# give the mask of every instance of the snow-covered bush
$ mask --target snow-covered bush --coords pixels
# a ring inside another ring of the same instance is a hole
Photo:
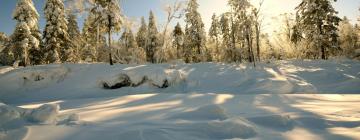
[[[181,71],[173,69],[166,69],[154,67],[155,68],[148,69],[140,67],[141,68],[137,68],[129,70],[125,70],[116,75],[112,75],[100,79],[99,82],[103,88],[108,89],[116,89],[124,87],[136,87],[142,85],[146,83],[150,86],[156,87],[159,88],[166,88],[170,86],[175,85],[185,80],[184,75]]]

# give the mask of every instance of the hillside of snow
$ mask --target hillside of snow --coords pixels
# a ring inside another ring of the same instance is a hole
[[[280,61],[258,64],[255,68],[250,64],[234,64],[210,63],[188,64],[181,63],[163,64],[127,65],[89,64],[57,64],[22,68],[0,67],[0,140],[6,140],[79,140],[116,139],[127,140],[205,140],[272,139],[276,140],[297,139],[325,139],[343,140],[360,139],[360,94],[360,61],[344,60],[324,60],[308,61],[293,60],[291,61]]]

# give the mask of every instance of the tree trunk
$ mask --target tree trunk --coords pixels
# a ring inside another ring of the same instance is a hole
[[[261,61],[260,54],[260,32],[259,25],[256,24],[256,41],[257,53],[258,61]]]
[[[326,53],[325,48],[322,44],[321,49],[321,58],[324,60],[328,59],[326,57]]]
[[[321,59],[326,60],[326,54],[325,47],[323,43],[323,38],[321,38],[321,45],[320,43],[321,47],[320,45],[321,49]],[[318,26],[320,33],[321,37],[323,34],[323,32],[321,24],[318,25]]]
[[[108,37],[109,51],[109,59],[110,65],[113,65],[112,55],[111,50],[112,52],[111,45],[111,18],[109,14],[108,16],[109,23],[108,26]]]

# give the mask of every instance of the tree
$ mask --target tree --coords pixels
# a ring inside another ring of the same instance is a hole
[[[20,29],[21,28],[25,30],[29,29],[30,31],[30,35],[26,36],[28,38],[26,38],[28,41],[28,45],[24,45],[28,47],[29,48],[24,48],[23,52],[24,51],[26,50],[28,52],[24,52],[22,53],[27,53],[26,59],[28,62],[22,64],[28,65],[26,64],[39,64],[41,59],[40,47],[39,46],[41,42],[41,36],[40,31],[38,25],[39,15],[35,8],[33,3],[32,0],[19,0],[14,11],[13,15],[13,19],[18,21],[18,29],[14,31],[19,31]],[[11,38],[16,42],[16,41],[20,41],[15,38]],[[18,34],[21,34],[27,32],[25,31],[20,31],[23,32]],[[15,37],[19,37],[16,35],[12,36]],[[21,39],[25,40],[24,38]]]
[[[183,52],[184,46],[183,47],[184,37],[184,33],[179,23],[176,24],[178,25],[176,25],[172,34],[173,36],[173,45],[172,45],[177,51],[177,53],[176,54],[178,59],[182,59],[184,54]]]
[[[0,33],[0,63],[4,65],[12,65],[14,60],[14,58],[11,48],[12,50],[12,48],[10,44],[10,39],[5,33],[1,32]]]
[[[212,21],[211,26],[210,26],[208,35],[210,38],[211,39],[207,42],[213,44],[212,46],[214,46],[212,55],[216,61],[221,61],[221,57],[220,48],[220,44],[219,42],[221,33],[220,28],[220,24],[218,19],[215,13],[214,13],[212,17]]]
[[[28,55],[30,43],[31,34],[30,29],[26,23],[24,22],[19,22],[16,26],[15,30],[11,37],[11,43],[13,46],[12,51],[14,54],[14,59],[18,62],[20,66],[25,66],[25,67],[30,64],[29,59],[29,53]]]
[[[224,61],[228,61],[228,62],[232,61],[232,57],[231,59],[229,54],[228,56],[230,49],[231,42],[230,38],[230,34],[231,30],[229,24],[229,20],[227,16],[227,14],[222,14],[221,16],[220,23],[220,27],[222,38],[222,45],[225,49],[225,53],[221,59]]]
[[[126,64],[133,63],[137,64],[143,62],[143,49],[137,46],[132,30],[131,31],[130,27],[126,27],[119,40],[119,47],[116,48],[116,52],[114,55],[115,61],[119,63]]]
[[[69,37],[72,43],[71,50],[72,53],[70,59],[71,62],[77,62],[81,60],[81,52],[80,48],[83,44],[83,39],[81,33],[80,33],[77,21],[77,17],[76,16],[73,12],[69,12],[67,19],[68,23],[68,31]]]
[[[257,57],[258,61],[261,61],[260,52],[260,48],[261,42],[260,42],[261,26],[261,22],[262,22],[260,18],[260,12],[262,5],[264,1],[265,0],[261,0],[259,4],[259,7],[257,8],[253,8],[252,13],[252,14],[254,17],[253,19],[255,31],[255,38],[257,53]]]
[[[111,36],[113,31],[117,32],[121,30],[122,21],[121,17],[121,13],[119,1],[115,0],[95,0],[95,4],[99,5],[101,6],[101,10],[100,13],[104,16],[100,16],[100,22],[102,22],[102,24],[107,26],[106,31],[108,33],[108,37],[109,55],[109,59],[110,65],[113,65],[112,55],[111,51],[112,45],[111,47],[112,40],[111,42],[112,37]]]
[[[296,7],[297,13],[297,24],[295,25],[297,29],[301,29],[302,34],[304,39],[310,42],[310,46],[317,46],[313,49],[320,51],[322,60],[328,58],[326,53],[327,49],[331,49],[332,47],[336,47],[338,44],[337,36],[338,38],[337,29],[338,25],[341,20],[337,15],[337,11],[332,6],[330,1],[336,2],[336,0],[304,0]],[[315,59],[318,55],[314,53],[314,57]]]
[[[156,24],[155,17],[152,11],[150,11],[149,19],[148,30],[147,35],[148,39],[146,47],[146,51],[147,61],[152,63],[156,63],[155,53],[159,44],[158,32]]]
[[[148,33],[147,32],[148,28],[147,30],[147,26],[144,18],[143,16],[141,19],[141,25],[137,33],[136,37],[136,41],[139,47],[140,47],[144,49],[146,48],[147,36]]]
[[[339,36],[340,48],[342,49],[344,57],[345,56],[353,56],[353,54],[356,48],[357,44],[357,43],[359,40],[358,36],[357,35],[356,27],[352,25],[347,17],[344,17],[340,23],[339,24]]]
[[[184,43],[186,47],[185,58],[185,62],[189,63],[190,62],[198,62],[202,61],[204,57],[203,56],[207,50],[206,49],[205,43],[206,41],[206,37],[204,29],[204,24],[202,21],[200,13],[198,11],[199,3],[198,5],[197,0],[190,0],[188,3],[186,10],[185,19],[186,24],[185,33],[185,41]]]
[[[82,35],[85,42],[83,48],[83,50],[82,59],[93,62],[106,62],[108,59],[108,49],[104,47],[106,46],[106,42],[105,31],[106,26],[101,22],[102,18],[101,19],[102,15],[100,9],[100,5],[96,4],[93,4],[84,23],[82,31]]]
[[[137,47],[136,44],[137,46],[132,30],[128,28],[126,28],[122,35],[120,39],[121,44],[126,48],[133,48]]]
[[[71,47],[69,36],[67,32],[68,31],[67,22],[65,14],[64,4],[63,4],[62,0],[46,0],[44,11],[45,12],[46,24],[43,35],[44,40],[45,54],[45,62],[50,63],[54,63],[67,62],[70,54],[72,50],[71,51],[70,45]]]
[[[232,34],[231,32],[232,42],[232,49],[236,49],[236,38],[238,38],[243,47],[244,46],[245,43],[249,51],[247,53],[249,62],[253,62],[255,67],[255,59],[253,51],[253,35],[254,31],[253,30],[254,20],[254,16],[251,14],[250,9],[252,6],[249,0],[229,0],[228,3],[230,5],[231,9],[231,27]],[[239,58],[241,62],[242,56],[240,54]]]

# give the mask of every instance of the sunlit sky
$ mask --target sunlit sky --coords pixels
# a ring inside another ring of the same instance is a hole
[[[148,17],[149,10],[153,10],[157,17],[160,30],[164,23],[166,14],[163,10],[164,5],[174,2],[176,0],[120,0],[123,11],[126,16],[136,19],[138,19],[142,16]],[[295,12],[294,8],[302,1],[300,0],[265,0],[262,8],[262,12],[264,21],[264,27],[265,32],[270,32],[274,29],[278,28],[276,24],[273,24],[273,18],[278,16],[283,13]],[[227,1],[225,0],[198,0],[199,4],[200,4],[199,11],[201,14],[207,30],[211,23],[211,17],[214,12],[218,15],[228,10]],[[4,32],[7,34],[11,34],[13,31],[16,23],[11,17],[13,10],[16,5],[16,0],[1,0],[0,9],[0,32]],[[338,2],[334,3],[334,6],[339,13],[339,17],[347,16],[354,24],[358,16],[360,16],[360,12],[357,10],[360,6],[360,0],[338,0]],[[40,24],[40,28],[43,28],[45,25],[45,21],[43,17],[43,9],[45,0],[33,0],[38,11],[41,15]],[[84,17],[79,17],[79,26],[82,26],[83,21]],[[258,5],[258,0],[253,0],[253,5]],[[177,21],[182,22],[182,20],[178,20],[173,22],[174,25]]]

